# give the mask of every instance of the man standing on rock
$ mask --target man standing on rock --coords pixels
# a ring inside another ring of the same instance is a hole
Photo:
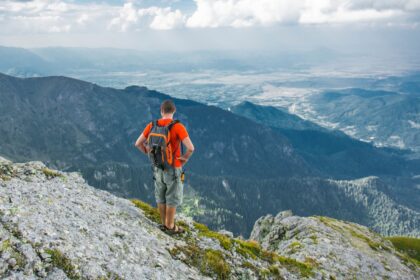
[[[182,167],[189,159],[194,151],[194,147],[186,129],[178,120],[172,120],[177,108],[172,100],[165,100],[161,105],[161,119],[149,123],[136,141],[135,146],[144,153],[147,154],[152,163],[153,167],[155,190],[155,196],[160,214],[162,225],[159,227],[170,234],[184,233],[184,229],[175,224],[176,207],[182,203],[183,193],[183,175]],[[182,153],[182,143],[186,148],[185,153]]]

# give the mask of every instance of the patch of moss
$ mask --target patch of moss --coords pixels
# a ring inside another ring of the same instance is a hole
[[[58,177],[62,177],[60,178],[64,177],[63,175],[56,171],[52,170],[48,168],[43,168],[42,171],[44,175],[45,175],[47,179],[52,179]]]
[[[191,231],[189,226],[186,222],[182,221],[176,221],[176,223],[177,225],[182,227],[187,233],[190,233]]]
[[[242,265],[242,267],[247,268],[253,270],[257,269],[256,268],[253,264],[247,261],[245,261]]]
[[[318,244],[318,239],[316,235],[311,235],[310,238],[310,240],[311,238],[314,244]]]
[[[16,250],[14,248],[11,254],[12,258],[14,258],[16,261],[16,266],[20,268],[23,268],[26,264],[26,260],[24,256],[19,252]]]
[[[250,257],[254,259],[261,256],[262,250],[258,242],[254,241],[247,241],[236,239],[233,241],[237,244],[236,249],[236,251],[240,254],[245,257]]]
[[[15,174],[15,170],[14,170],[12,165],[8,164],[1,164],[0,167],[0,176],[3,176],[9,178]]]
[[[122,278],[117,274],[111,272],[107,272],[107,278],[104,279],[109,280],[121,280],[124,278]]]
[[[302,244],[300,242],[296,241],[293,242],[288,246],[294,248],[298,247],[302,247]]]
[[[315,259],[311,257],[306,256],[305,259],[304,263],[311,267],[315,267],[319,265],[318,261]]]
[[[311,264],[305,263],[300,262],[294,259],[278,255],[276,260],[285,266],[290,270],[299,272],[301,276],[306,278],[312,276],[313,274],[313,268]]]
[[[229,264],[225,260],[223,253],[221,251],[210,249],[203,250],[194,244],[190,244],[182,247],[176,247],[168,251],[173,257],[178,258],[181,253],[185,254],[185,258],[181,260],[191,266],[193,266],[199,269],[202,274],[212,277],[216,279],[229,279],[231,271]]]
[[[302,244],[300,242],[296,241],[292,242],[288,247],[289,249],[289,253],[292,254],[298,251],[298,249],[302,248]]]
[[[12,246],[10,239],[3,240],[0,246],[0,253],[6,252],[6,251],[10,253],[11,258],[14,258],[16,261],[16,266],[21,268],[25,266],[26,265],[26,261],[24,256]]]
[[[333,229],[338,231],[339,232],[343,233],[343,229],[334,223],[337,221],[331,218],[322,216],[318,216],[318,219],[327,226]]]
[[[209,231],[209,228],[205,225],[200,223],[194,222],[194,226],[196,230],[197,229],[200,232]]]
[[[344,228],[341,227],[335,224],[335,220],[331,218],[325,217],[318,217],[320,221],[324,223],[326,225],[338,231],[339,232],[343,233],[347,230],[352,236],[362,240],[366,242],[370,248],[376,251],[381,250],[389,250],[389,248],[384,244],[383,243],[372,240],[365,235],[362,234],[357,232],[353,229],[349,223],[345,222],[344,223]]]
[[[7,240],[2,241],[0,248],[0,252],[3,252],[10,248],[11,248],[11,246],[10,239],[5,239]]]
[[[262,250],[260,256],[261,259],[266,261],[272,264],[276,262],[277,262],[277,257],[279,256],[275,253],[271,251],[268,251]]]
[[[366,236],[356,232],[355,230],[348,228],[348,229],[352,236],[360,239],[364,241],[368,244],[370,248],[376,251],[380,250],[381,249],[388,249],[385,245],[378,242],[372,240]]]
[[[0,175],[0,179],[4,181],[10,181],[11,179],[11,177],[6,175]]]
[[[144,213],[146,217],[155,222],[159,224],[160,223],[161,223],[160,215],[158,209],[153,207],[150,205],[142,201],[135,199],[133,199],[131,200],[134,205],[142,210],[143,210]]]
[[[405,253],[398,251],[396,253],[399,258],[407,265],[409,265],[411,264],[417,267],[420,267],[420,261],[418,261],[415,259],[410,257]]]
[[[261,280],[262,279],[267,279],[270,275],[270,271],[268,269],[264,268],[260,269],[259,268],[258,275]]]
[[[400,251],[407,254],[410,257],[420,262],[420,239],[418,238],[414,238],[406,237],[394,236],[396,237],[392,237],[386,238],[390,241],[391,241],[395,248],[396,248]]]
[[[228,264],[226,262],[224,258],[222,253],[219,251],[210,249],[206,249],[205,251],[203,263],[205,270],[210,270],[211,272],[215,272],[216,275],[218,279],[227,279],[230,274],[230,268]]]
[[[63,253],[56,249],[47,249],[45,252],[51,256],[52,264],[56,267],[61,269],[64,271],[68,278],[73,279],[81,279],[81,278],[76,271],[75,267],[72,263],[70,259],[66,257]]]
[[[273,265],[272,265],[268,267],[268,269],[272,275],[276,276],[280,276],[280,271],[278,267],[279,266]]]
[[[280,272],[279,267],[275,265],[272,265],[267,268],[262,268],[257,271],[258,277],[260,279],[275,279],[277,280],[284,279],[280,274]]]
[[[208,227],[202,224],[198,223],[194,223],[194,227],[199,231],[199,236],[202,236],[214,239],[217,239],[222,247],[226,250],[231,250],[233,246],[232,239],[229,237],[220,233],[209,230]]]

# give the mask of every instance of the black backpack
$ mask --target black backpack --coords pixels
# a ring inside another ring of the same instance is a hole
[[[149,134],[147,140],[148,151],[148,156],[153,166],[163,170],[167,170],[174,167],[175,158],[173,159],[174,153],[170,144],[171,138],[170,131],[174,124],[179,123],[179,120],[174,120],[166,126],[159,126],[157,120],[152,122],[152,126]]]

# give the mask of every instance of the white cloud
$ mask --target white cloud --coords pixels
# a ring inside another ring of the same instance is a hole
[[[77,22],[77,23],[81,25],[85,25],[90,19],[90,18],[88,14],[82,14],[82,15],[78,17]]]
[[[42,0],[22,1],[0,0],[0,34],[23,34],[59,32],[81,32],[100,33],[117,31],[128,32],[144,29],[167,30],[184,27],[189,28],[207,28],[230,27],[238,28],[287,24],[304,25],[350,24],[364,22],[369,23],[373,22],[382,24],[386,26],[409,26],[416,29],[419,25],[420,13],[420,0],[194,0],[195,5],[187,9],[191,13],[176,8],[178,2],[169,0],[153,1],[128,0],[123,5],[109,4],[105,1]]]
[[[374,9],[369,6],[364,9],[353,7],[351,2],[341,1],[338,0],[333,2],[328,0],[324,1],[319,1],[317,4],[306,2],[305,7],[300,16],[299,23],[304,24],[315,24],[340,23],[374,22],[375,21],[389,19],[402,15],[403,11],[396,9]]]
[[[116,28],[122,31],[126,31],[132,28],[137,29],[148,25],[150,28],[160,30],[168,30],[176,28],[184,25],[185,17],[180,10],[173,10],[169,7],[156,7],[154,6],[146,8],[136,8],[132,2],[124,4],[120,11],[119,15],[111,20],[109,27],[112,28],[118,27]]]
[[[125,3],[121,9],[120,10],[118,17],[113,18],[110,23],[109,27],[111,28],[116,27],[120,29],[122,31],[127,31],[129,27],[137,23],[139,18],[137,11],[135,8],[133,3]]]
[[[150,26],[152,29],[163,30],[169,30],[183,25],[185,21],[185,17],[181,12],[181,11],[177,9],[178,10],[173,11],[169,8],[165,8],[163,9],[158,9],[151,23],[150,22]]]
[[[118,8],[105,4],[97,4],[93,3],[83,4],[79,4],[62,0],[43,0],[21,1],[13,1],[8,0],[4,1],[0,1],[0,17],[2,21],[0,28],[0,34],[21,34],[44,33],[55,33],[76,31],[89,30],[91,31],[104,30],[104,27],[111,16],[118,12]]]
[[[195,0],[197,8],[193,15],[187,20],[187,27],[219,27],[223,26],[242,27],[258,25],[267,25],[275,23],[282,23],[295,22],[299,19],[300,11],[303,5],[302,1],[298,0],[290,1],[260,0],[210,0]]]
[[[291,1],[285,0],[195,0],[197,8],[195,12],[188,18],[186,26],[191,28],[218,27],[228,26],[233,27],[241,27],[290,23],[299,24],[317,24],[371,22],[398,19],[411,13],[417,13],[420,9],[420,0],[295,0]]]

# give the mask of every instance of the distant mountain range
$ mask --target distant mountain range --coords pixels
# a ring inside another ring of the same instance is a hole
[[[202,221],[208,221],[211,226],[228,228],[236,233],[249,234],[255,220],[265,214],[291,209],[298,215],[325,215],[359,222],[385,234],[406,234],[418,236],[419,221],[417,203],[420,196],[412,177],[417,173],[418,161],[405,159],[401,151],[390,149],[380,149],[356,140],[336,131],[330,131],[286,113],[248,103],[241,104],[230,112],[218,108],[187,100],[174,99],[178,109],[177,117],[184,123],[189,131],[197,150],[187,167],[186,202],[184,211]],[[133,86],[119,90],[65,77],[17,78],[0,73],[0,154],[16,161],[41,160],[51,166],[65,170],[79,170],[92,185],[128,197],[140,197],[148,201],[153,201],[150,168],[146,159],[132,145],[148,121],[158,118],[159,104],[170,96],[142,87]],[[380,178],[354,182],[353,179],[373,175]],[[377,214],[382,207],[390,210],[390,214]],[[357,185],[361,192],[356,194],[352,186]]]
[[[399,92],[379,90],[368,90],[357,88],[338,90],[329,90],[318,94],[314,94],[297,102],[293,107],[296,113],[308,119],[330,128],[338,129],[355,138],[374,143],[378,146],[386,146],[412,150],[418,154],[420,153],[420,83],[413,81],[399,82],[395,87]]]
[[[401,157],[407,152],[390,149],[380,149],[369,144],[354,139],[337,130],[329,130],[324,128],[274,107],[266,106],[260,106],[249,102],[245,102],[231,108],[231,111],[248,118],[258,123],[274,128],[287,138],[295,150],[300,155],[312,166],[314,166],[326,176],[331,176],[335,178],[355,178],[372,175],[403,175],[405,171],[410,170],[406,175],[418,171],[416,164],[419,161],[406,161]]]
[[[39,76],[76,73],[94,71],[107,71],[111,72],[126,71],[165,71],[190,71],[194,69],[233,70],[261,70],[275,68],[291,68],[298,67],[303,64],[308,65],[330,61],[340,56],[334,50],[322,48],[307,51],[284,52],[278,51],[274,53],[270,52],[236,51],[193,51],[186,54],[181,52],[143,51],[132,49],[100,48],[56,47],[34,48],[26,48],[0,46],[0,72],[23,77]]]

